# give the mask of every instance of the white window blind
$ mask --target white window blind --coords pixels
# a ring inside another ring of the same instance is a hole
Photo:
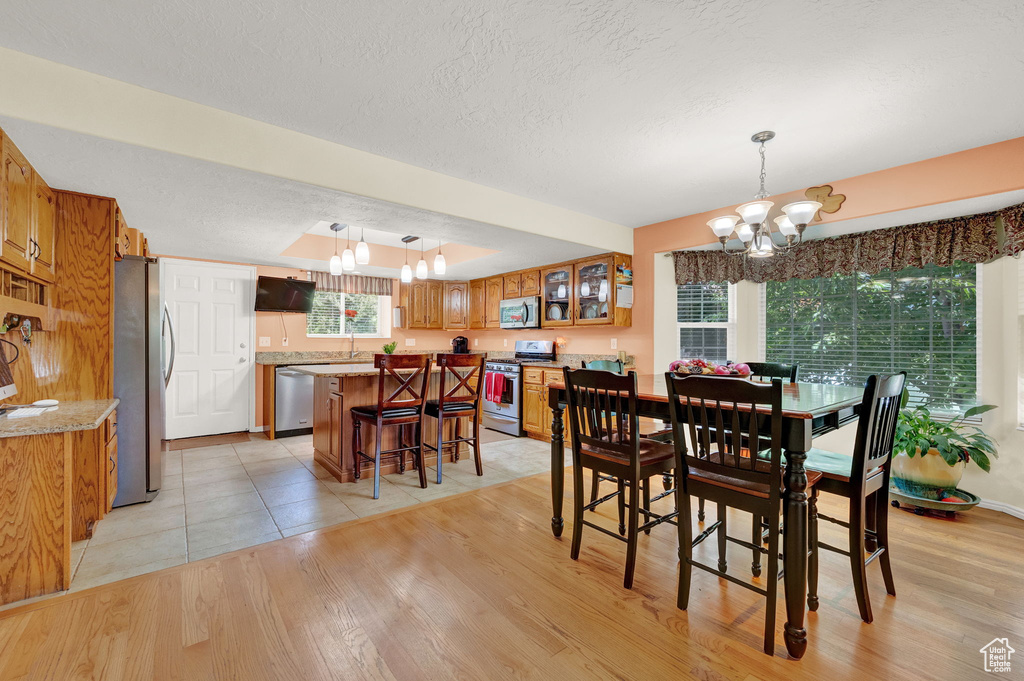
[[[352,333],[359,337],[384,337],[382,325],[385,310],[389,309],[388,297],[365,294],[349,294],[337,292],[315,291],[312,311],[307,314],[307,335],[316,337],[347,336]],[[355,311],[355,316],[348,316],[345,311]]]
[[[976,265],[958,262],[948,267],[931,266],[877,274],[839,275],[829,278],[766,283],[765,292],[765,344],[767,361],[799,364],[801,380],[861,386],[870,374],[906,371],[911,403],[927,404],[938,410],[955,412],[977,403],[978,294]]]
[[[727,284],[686,284],[677,286],[677,301],[676,305],[679,355],[679,359],[693,359],[698,358],[723,363],[730,357],[735,329],[734,300],[734,287]]]

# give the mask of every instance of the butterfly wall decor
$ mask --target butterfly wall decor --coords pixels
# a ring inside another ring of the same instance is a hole
[[[846,196],[842,194],[832,194],[833,188],[830,184],[808,188],[805,192],[805,197],[810,200],[820,202],[823,206],[816,212],[814,220],[820,221],[822,212],[830,214],[836,213],[840,208],[846,199]]]

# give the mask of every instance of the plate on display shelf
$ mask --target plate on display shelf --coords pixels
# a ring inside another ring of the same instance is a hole
[[[607,317],[608,315],[608,304],[607,302],[600,304],[600,308],[599,313],[601,317]]]
[[[547,315],[547,319],[551,321],[559,321],[563,319],[563,315],[561,307],[557,304],[551,304],[548,308]]]
[[[584,319],[596,319],[598,316],[598,307],[596,303],[588,304],[584,309]]]

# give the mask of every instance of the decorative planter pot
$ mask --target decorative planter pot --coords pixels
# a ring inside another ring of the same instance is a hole
[[[915,456],[911,457],[904,453],[896,454],[892,460],[891,479],[897,490],[928,499],[939,499],[955,491],[962,477],[966,462],[959,461],[951,467],[933,447],[923,456],[918,449]]]

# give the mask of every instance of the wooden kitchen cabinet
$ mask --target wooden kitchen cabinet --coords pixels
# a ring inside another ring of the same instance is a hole
[[[0,175],[2,175],[2,203],[5,208],[2,213],[2,243],[0,243],[0,260],[24,272],[28,272],[30,267],[33,203],[32,168],[26,159],[8,137],[4,136],[0,158]]]
[[[632,287],[631,257],[619,254],[608,255],[576,262],[573,312],[576,325],[608,325],[627,326],[631,325],[631,308],[619,307],[617,285],[628,285],[631,297]]]
[[[570,264],[540,270],[539,275],[541,290],[541,325],[546,328],[550,327],[571,326],[574,321],[573,313],[574,267]]]
[[[546,421],[550,422],[550,411],[547,407],[547,395],[548,389],[546,385],[524,383],[523,393],[524,397],[523,408],[523,427],[526,432],[539,435],[544,434],[545,411],[549,415]]]
[[[121,260],[125,255],[129,255],[130,246],[128,234],[128,228],[122,213],[118,207],[115,211],[115,260]]]
[[[469,329],[469,284],[465,282],[444,282],[444,329]]]
[[[533,270],[524,272],[521,275],[520,296],[535,296],[540,295],[540,274],[539,270]]]
[[[344,401],[342,393],[333,391],[329,392],[327,411],[328,433],[328,447],[327,451],[331,461],[335,463],[340,467],[342,463],[341,459],[343,450],[343,442],[342,444],[344,416]]]
[[[468,316],[470,329],[481,329],[485,328],[485,284],[484,280],[480,279],[469,282],[469,312]]]
[[[106,505],[106,511],[109,512],[113,507],[113,503],[118,491],[117,483],[118,473],[118,450],[116,436],[105,445],[105,458],[107,466]]]
[[[33,214],[32,225],[34,229],[34,235],[30,237],[30,254],[31,258],[30,273],[49,284],[55,280],[55,269],[56,195],[39,175],[33,173]]]
[[[485,280],[485,328],[500,328],[500,303],[503,298],[503,278],[499,276],[490,278]]]
[[[503,297],[506,299],[521,297],[521,277],[519,273],[512,274],[503,275]]]
[[[431,329],[440,329],[444,328],[444,309],[445,305],[444,292],[445,292],[444,283],[440,281],[427,281],[427,305],[426,328]]]

